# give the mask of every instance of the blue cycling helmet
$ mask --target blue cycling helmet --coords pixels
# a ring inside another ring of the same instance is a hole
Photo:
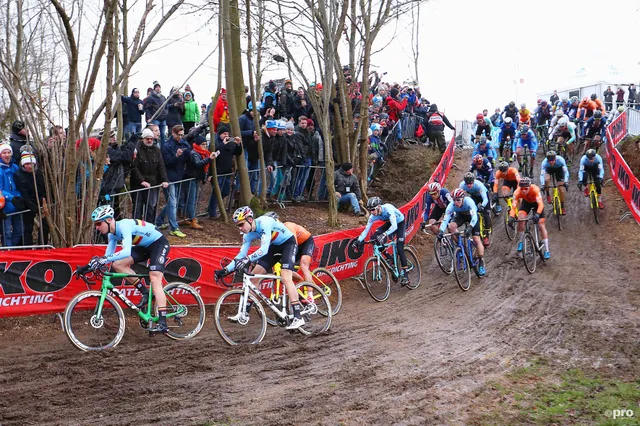
[[[100,222],[105,220],[109,218],[113,218],[115,213],[112,207],[108,205],[104,205],[96,208],[92,213],[91,218],[92,222]]]

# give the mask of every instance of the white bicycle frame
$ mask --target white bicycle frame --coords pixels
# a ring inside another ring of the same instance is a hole
[[[249,290],[281,319],[285,320],[290,316],[286,311],[287,292],[284,290],[282,303],[283,309],[282,311],[266,296],[253,284],[252,279],[264,279],[281,280],[281,277],[270,274],[251,274],[247,272],[244,272],[243,279],[243,287],[242,285],[243,294],[239,304],[238,303],[239,309],[238,313],[245,315],[247,314],[246,309],[247,304],[246,301],[249,300]]]

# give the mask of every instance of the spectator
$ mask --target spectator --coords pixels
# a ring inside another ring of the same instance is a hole
[[[557,90],[554,90],[552,96],[550,97],[550,101],[551,105],[554,105],[556,101],[560,100],[559,99],[559,97],[557,93]]]
[[[11,144],[3,143],[0,146],[0,193],[4,201],[4,207],[0,210],[2,223],[2,233],[3,245],[8,246],[18,246],[22,238],[23,228],[22,215],[18,214],[7,217],[7,215],[25,210],[26,206],[16,185],[14,179],[15,174],[18,172],[18,166],[12,161],[13,151]]]
[[[272,156],[274,148],[276,135],[277,135],[277,121],[271,119],[266,121],[261,130],[261,138],[268,182],[267,194],[270,194],[275,184],[276,175],[274,161]]]
[[[279,105],[280,117],[284,118],[288,121],[293,117],[294,105],[294,100],[297,94],[292,90],[292,83],[290,79],[286,79],[284,83],[284,88],[281,90],[280,95]]]
[[[24,146],[28,144],[29,131],[24,122],[20,120],[17,120],[13,122],[11,127],[10,144],[13,151],[13,155],[12,160],[16,165],[20,164],[21,154],[21,150]],[[30,151],[35,152],[31,145],[29,148]]]
[[[337,171],[334,172],[335,195],[338,202],[338,208],[345,206],[351,206],[356,216],[366,216],[362,209],[363,205],[361,197],[361,193],[357,176],[353,172],[353,165],[347,162],[342,164],[341,168]]]
[[[199,124],[208,124],[208,116],[207,112],[208,110],[207,105],[203,103],[200,107],[200,117]]]
[[[283,180],[279,197],[280,202],[284,197],[288,198],[292,198],[293,192],[293,188],[291,184],[292,180],[293,170],[297,170],[296,166],[301,166],[304,162],[304,151],[301,140],[296,140],[294,135],[295,129],[293,122],[289,121],[285,125],[284,139],[286,143],[287,150],[286,163],[286,167],[284,171]],[[282,188],[287,192],[284,195]]]
[[[250,102],[247,108],[239,118],[239,125],[241,133],[242,142],[244,147],[245,160],[249,171],[251,190],[253,194],[256,194],[259,187],[260,178],[259,171],[259,167],[260,169],[257,141],[262,137],[255,131],[255,127],[253,119],[254,115],[253,104]]]
[[[619,86],[617,87],[616,96],[616,105],[617,107],[624,106],[624,97],[625,91]]]
[[[174,183],[183,179],[186,165],[189,161],[190,155],[190,146],[184,139],[184,128],[179,125],[172,128],[172,137],[162,146],[161,151],[169,181],[171,185],[163,190],[166,200],[166,204],[156,220],[156,226],[160,229],[164,229],[168,226],[164,225],[165,217],[168,217],[170,230],[170,234],[184,239],[187,235],[179,230],[177,218],[177,205],[179,197],[178,193],[180,185]]]
[[[33,231],[35,218],[40,212],[40,208],[42,208],[42,218],[41,223],[43,238],[40,242],[42,244],[47,244],[48,240],[49,230],[48,223],[44,219],[48,214],[46,199],[46,192],[44,176],[41,170],[36,168],[36,157],[29,152],[24,152],[21,157],[21,166],[14,176],[16,186],[22,197],[29,211],[22,215],[24,226],[24,235],[22,245],[30,246],[34,244],[33,237]]]
[[[636,100],[636,89],[635,84],[632,83],[629,88],[628,91],[628,104],[629,108],[634,108]]]
[[[160,135],[160,146],[165,144],[168,110],[166,104],[165,106],[166,98],[161,93],[161,86],[157,81],[154,82],[153,91],[150,96],[145,99],[145,111],[147,115],[147,123],[151,123],[156,125],[159,127]],[[156,115],[154,119],[150,119],[155,115]]]
[[[191,88],[189,84],[186,84],[184,88],[185,92],[185,97],[187,92],[191,94],[191,98],[194,102],[195,101],[195,97],[194,93]],[[186,128],[185,131],[187,131]]]
[[[298,125],[295,129],[294,137],[296,145],[301,148],[304,159],[303,167],[298,167],[293,196],[293,201],[304,201],[304,191],[313,160],[312,143],[311,135],[307,127],[307,116],[301,115],[298,119]]]
[[[218,126],[220,123],[229,124],[230,120],[228,112],[228,108],[227,93],[226,89],[222,88],[217,102],[215,108],[213,115],[213,122],[214,130],[217,131]]]
[[[437,103],[430,106],[429,114],[427,115],[426,126],[426,132],[429,139],[432,143],[436,143],[441,153],[444,153],[446,146],[446,142],[444,134],[444,125],[455,131],[455,129],[444,114],[438,111]]]
[[[275,113],[278,109],[276,83],[271,79],[268,84],[264,89],[264,92],[262,100],[262,104],[260,112],[263,116],[269,108],[274,110],[274,114],[273,118],[275,118]]]
[[[389,116],[389,119],[397,123],[396,128],[396,138],[399,142],[401,146],[407,148],[404,146],[404,142],[402,138],[402,129],[400,119],[400,115],[402,111],[406,108],[407,104],[407,98],[399,102],[399,93],[398,89],[394,87],[390,91],[389,95],[386,99],[386,103],[389,108],[388,112]]]
[[[499,107],[495,109],[495,113],[489,118],[491,122],[494,127],[498,127],[502,124],[503,118],[502,120],[501,110]]]
[[[142,131],[142,126],[141,119],[144,112],[143,102],[140,98],[140,94],[138,89],[134,88],[131,93],[131,97],[121,96],[121,100],[126,111],[126,118],[124,126],[124,134],[128,137],[134,133],[138,133]]]
[[[125,186],[125,182],[130,170],[131,164],[138,139],[138,135],[135,133],[131,135],[125,145],[119,146],[116,140],[115,132],[113,132],[107,151],[107,156],[105,165],[107,168],[104,173],[100,193],[100,200],[99,204],[106,204],[110,202],[105,196],[121,193]],[[113,206],[115,213],[115,218],[118,219],[120,215],[120,196],[113,197]]]
[[[231,181],[233,172],[233,161],[234,157],[239,156],[242,152],[242,139],[236,135],[235,139],[230,137],[230,131],[228,125],[222,123],[218,128],[216,150],[220,152],[216,159],[216,170],[218,177],[218,183],[221,193],[223,199],[230,194]],[[208,209],[209,219],[216,219],[220,216],[216,215],[218,205],[218,201],[214,191],[212,191]],[[209,181],[212,177],[212,168],[209,168]]]
[[[194,229],[202,229],[202,227],[198,222],[196,216],[196,202],[198,199],[199,188],[205,181],[206,176],[207,178],[211,162],[216,158],[218,151],[212,153],[208,149],[208,142],[205,136],[199,135],[193,141],[191,153],[191,165],[190,169],[195,171],[195,179],[190,182],[190,189],[186,212],[187,218],[187,224]]]
[[[287,141],[285,137],[286,122],[282,120],[276,120],[276,134],[272,146],[272,151],[271,156],[274,170],[272,173],[273,178],[272,181],[273,185],[269,186],[268,194],[272,200],[276,198],[283,181],[284,173],[286,171],[287,163]]]
[[[183,124],[185,128],[186,133],[200,121],[198,108],[197,103],[193,100],[191,92],[184,92],[184,112],[182,118]]]
[[[182,125],[182,117],[184,113],[184,106],[185,104],[181,93],[172,89],[170,98],[168,103],[167,110],[168,112],[166,120],[167,125],[169,129],[173,129],[174,126]]]
[[[315,129],[315,124],[313,120],[309,118],[307,121],[307,128],[309,132],[311,140],[311,153],[312,165],[323,167],[325,166],[324,155],[324,143],[320,132]],[[318,189],[317,199],[325,199],[327,195],[326,182],[324,174],[324,170],[320,168],[315,168],[313,171],[312,185],[314,189]]]
[[[293,111],[292,115],[296,123],[300,118],[300,116],[308,116],[310,111],[310,101],[303,88],[299,87],[295,98],[293,102]]]
[[[151,223],[155,223],[157,206],[159,194],[159,188],[151,188],[160,185],[166,189],[168,186],[168,179],[161,151],[154,142],[157,137],[152,129],[148,128],[143,130],[141,142],[137,145],[137,153],[135,159],[132,164],[130,183],[132,190],[147,189],[133,193],[134,209],[134,218],[141,219]],[[158,126],[152,125],[155,129],[159,134]]]
[[[614,93],[611,89],[611,86],[608,86],[606,91],[603,94],[603,98],[604,96],[606,110],[607,112],[612,110],[613,108],[613,99]]]

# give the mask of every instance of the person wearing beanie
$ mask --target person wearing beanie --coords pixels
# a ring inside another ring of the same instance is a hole
[[[168,179],[164,162],[160,148],[155,144],[156,138],[157,126],[152,125],[142,131],[142,137],[137,146],[137,153],[131,165],[130,180],[131,190],[147,189],[133,193],[134,218],[144,220],[151,223],[155,223],[159,193],[158,184],[164,188],[168,188]]]
[[[294,100],[296,96],[296,92],[292,89],[292,83],[290,79],[286,79],[284,83],[284,87],[281,89],[279,97],[280,97],[278,106],[280,117],[289,120],[293,117],[294,104]]]
[[[229,195],[231,191],[231,182],[233,171],[233,161],[235,157],[242,154],[242,139],[237,136],[232,139],[228,126],[223,124],[218,129],[218,135],[215,150],[219,152],[216,158],[216,168],[218,185],[223,199]],[[212,190],[210,199],[208,205],[208,219],[214,220],[218,218],[217,212],[218,208],[218,200],[214,190]],[[213,187],[213,168],[209,167],[208,178],[212,183]],[[220,209],[225,208],[221,204]]]
[[[146,120],[147,124],[154,124],[159,127],[160,135],[160,142],[161,146],[164,145],[166,138],[168,108],[165,104],[166,100],[165,96],[161,92],[161,85],[156,81],[154,81],[153,88],[154,89],[150,96],[145,99],[143,103],[143,107],[146,115]]]
[[[29,246],[34,244],[33,233],[35,218],[42,212],[40,223],[42,228],[42,239],[38,238],[41,244],[48,244],[49,229],[47,221],[43,219],[48,213],[46,198],[46,192],[44,176],[41,170],[36,167],[37,162],[35,156],[30,152],[23,152],[21,156],[20,167],[14,176],[16,185],[20,193],[28,211],[22,215],[23,219],[24,229],[23,245]]]
[[[174,126],[183,126],[182,117],[183,117],[185,104],[182,94],[174,88],[172,88],[170,93],[169,100],[167,106],[167,116],[166,121],[167,127],[171,132]]]
[[[134,88],[129,97],[122,95],[121,98],[123,109],[123,113],[124,133],[127,139],[132,134],[141,132],[142,128],[142,124],[141,121],[144,114],[144,109],[143,102],[140,97],[140,93],[138,89]]]
[[[334,179],[335,193],[338,203],[338,208],[345,206],[347,207],[351,206],[356,216],[365,216],[362,205],[361,193],[358,178],[353,172],[353,165],[346,161],[334,174]]]
[[[13,162],[19,165],[21,153],[21,149],[28,144],[29,131],[26,123],[20,120],[17,120],[12,123],[11,129],[11,133],[9,138],[11,147],[13,151],[13,156],[12,158]],[[31,145],[28,147],[34,152],[33,146]]]
[[[441,154],[446,150],[446,142],[444,134],[444,125],[455,131],[455,129],[444,114],[438,111],[438,107],[435,103],[430,105],[429,112],[426,117],[425,124],[426,122],[426,134],[430,142],[437,144],[438,147]]]
[[[219,97],[214,110],[213,115],[213,123],[214,131],[217,131],[217,126],[221,123],[229,124],[230,118],[228,113],[228,109],[227,92],[225,88],[221,88]]]
[[[204,227],[199,224],[196,215],[196,205],[200,191],[200,187],[204,184],[212,161],[216,158],[218,151],[211,152],[208,148],[208,142],[206,138],[199,133],[193,140],[192,144],[190,165],[186,170],[184,178],[195,178],[183,184],[183,194],[186,189],[185,199],[186,197],[186,207],[183,211],[185,212],[186,219],[185,223],[193,229],[201,229]]]
[[[6,143],[0,144],[0,191],[4,197],[5,201],[5,206],[1,211],[2,219],[1,223],[2,227],[2,244],[5,246],[18,246],[22,240],[23,228],[22,214],[14,215],[7,217],[5,215],[25,210],[26,206],[22,199],[14,179],[15,175],[19,171],[19,167],[12,159],[14,152],[10,144]]]
[[[200,119],[200,115],[197,103],[193,99],[193,94],[189,91],[185,91],[184,96],[184,111],[182,117],[182,121],[185,128],[185,132],[187,132],[198,123]]]
[[[297,145],[302,151],[304,160],[303,167],[297,167],[296,170],[297,174],[293,196],[293,200],[297,202],[304,201],[304,193],[309,175],[312,162],[313,153],[311,133],[307,127],[309,121],[306,116],[302,115],[298,119],[298,125],[295,129],[294,138]]]
[[[254,121],[253,123],[254,111],[252,108],[247,108],[240,116],[238,120],[241,134],[241,138],[245,153],[250,179],[250,185],[252,193],[256,195],[260,180],[259,167],[260,167],[257,142],[262,137],[259,133],[255,131]]]

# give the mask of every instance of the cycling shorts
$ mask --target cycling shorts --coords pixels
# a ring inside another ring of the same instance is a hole
[[[513,191],[514,191],[517,189],[518,183],[516,180],[503,180],[503,186],[505,186],[509,188]]]
[[[471,216],[467,214],[456,214],[453,219],[452,222],[457,224],[458,228],[459,228],[466,224],[470,224]],[[472,235],[475,236],[480,236],[480,223],[478,219],[472,229]]]
[[[557,182],[563,182],[564,180],[564,173],[563,168],[560,168],[556,167],[554,168],[547,168],[545,172],[549,175],[549,179],[551,179],[551,176],[555,176],[556,183]]]
[[[537,211],[538,206],[537,202],[529,202],[525,200],[521,200],[518,210],[525,213],[525,214],[529,214],[531,210]],[[540,213],[539,217],[544,219],[545,215],[544,210]]]
[[[476,136],[481,136],[484,132],[486,135],[487,140],[491,141],[492,139],[491,135],[491,131],[489,127],[488,126],[484,127],[478,126],[475,133]]]
[[[433,219],[433,220],[437,221],[442,218],[446,210],[438,205],[434,205],[434,206],[431,211],[428,218],[429,220]]]
[[[131,252],[131,256],[136,264],[145,261],[149,260],[149,270],[151,271],[164,272],[165,265],[170,250],[170,246],[166,237],[162,236],[147,247],[137,246],[132,247]]]
[[[307,240],[305,240],[302,244],[298,246],[296,257],[296,262],[299,262],[302,256],[306,256],[313,257],[313,253],[315,249],[315,244],[314,239],[311,235]]]
[[[584,166],[583,177],[582,183],[586,185],[588,178],[589,175],[591,175],[593,180],[596,181],[599,179],[599,173],[600,171],[598,165],[593,165],[595,166]]]
[[[596,136],[601,135],[601,129],[597,129],[589,128],[585,136],[590,139],[594,138]]]
[[[503,147],[506,141],[506,138],[510,136],[512,140],[514,139],[515,135],[515,131],[513,130],[511,131],[502,131],[500,134],[500,146]]]
[[[266,271],[270,271],[277,262],[281,262],[282,265],[282,269],[293,270],[295,269],[296,256],[298,248],[295,237],[293,235],[283,243],[279,245],[270,244],[268,251],[265,255],[258,259],[257,264],[263,267]]]

